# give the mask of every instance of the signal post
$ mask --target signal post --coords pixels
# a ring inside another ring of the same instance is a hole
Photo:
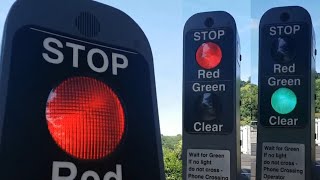
[[[239,178],[240,174],[240,130],[239,126],[240,122],[239,107],[240,101],[239,97],[240,75],[240,45],[235,21],[231,15],[225,12],[220,11],[216,12],[209,12],[196,14],[187,21],[184,28],[183,63],[183,153],[182,157],[183,163],[183,180],[216,179],[226,180]]]
[[[256,178],[262,180],[273,179],[296,180],[307,180],[312,179],[312,172],[315,160],[314,104],[315,95],[314,90],[315,56],[315,42],[311,18],[308,12],[302,7],[281,7],[268,10],[261,19],[259,29],[259,114],[257,152],[257,174]]]

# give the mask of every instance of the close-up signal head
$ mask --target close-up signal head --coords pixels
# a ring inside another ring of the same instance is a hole
[[[138,24],[129,16],[116,8],[93,1],[41,1],[34,3],[28,1],[18,0],[13,5],[8,14],[4,31],[0,64],[0,179],[15,180],[49,179],[56,180],[66,179],[71,180],[87,179],[122,180],[140,179],[145,180],[164,180],[163,162],[155,86],[153,59],[150,45],[146,36]],[[58,14],[55,9],[60,9]]]

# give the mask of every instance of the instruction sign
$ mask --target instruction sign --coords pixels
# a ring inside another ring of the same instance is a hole
[[[188,149],[187,152],[187,168],[186,179],[189,180],[218,180],[216,179],[223,180],[230,180],[230,151],[226,150],[219,150],[199,149]]]
[[[262,158],[262,180],[276,180],[280,179],[285,180],[305,180],[305,148],[304,144],[282,143],[275,143],[270,142],[266,143],[263,143]]]

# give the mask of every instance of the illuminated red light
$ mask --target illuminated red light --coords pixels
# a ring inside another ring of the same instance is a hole
[[[112,89],[104,83],[92,78],[84,77],[74,77],[64,81],[56,88],[52,90],[47,101],[46,114],[47,123],[50,133],[58,146],[71,155],[80,159],[101,159],[113,152],[117,147],[121,141],[125,130],[125,117],[123,108],[119,99]]]
[[[199,65],[203,68],[206,69],[210,69],[214,68],[220,64],[222,57],[222,52],[220,48],[217,44],[210,42],[205,42],[207,43],[203,43],[197,50],[196,55],[196,60]]]

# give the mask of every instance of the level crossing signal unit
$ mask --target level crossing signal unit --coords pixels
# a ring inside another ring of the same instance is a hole
[[[280,7],[271,9],[262,16],[259,26],[259,39],[258,94],[258,106],[259,116],[257,130],[257,164],[256,162],[257,179],[276,179],[307,180],[312,179],[313,171],[315,164],[315,132],[314,128],[315,98],[315,58],[316,54],[315,45],[315,37],[311,18],[308,12],[304,8],[293,6],[291,7]]]
[[[240,103],[240,43],[236,24],[234,18],[226,12],[222,11],[215,11],[196,14],[188,19],[184,27],[183,38],[183,128],[183,149],[182,153],[183,169],[183,179],[189,180],[202,179],[239,179],[240,171],[240,113],[239,109]]]
[[[138,25],[126,14],[112,7],[88,0],[79,1],[73,0],[68,1],[58,0],[39,1],[17,0],[11,8],[5,23],[1,52],[0,109],[0,180],[33,180],[37,179],[66,180],[164,180],[164,171],[157,108],[153,62],[151,48],[145,35]]]

